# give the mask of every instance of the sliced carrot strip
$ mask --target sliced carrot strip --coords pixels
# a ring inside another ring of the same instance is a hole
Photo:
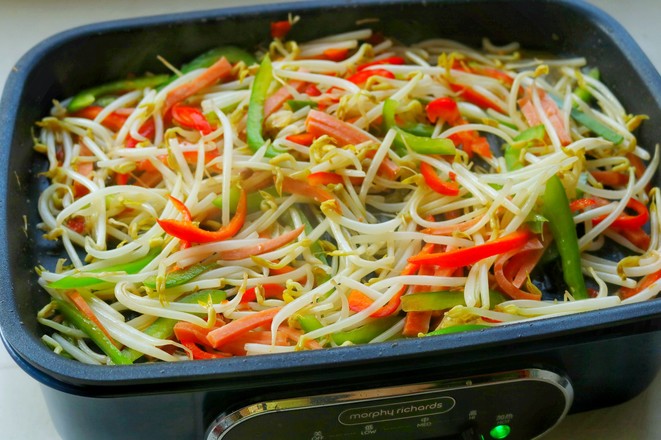
[[[389,316],[396,312],[399,308],[401,303],[401,297],[406,291],[409,286],[402,286],[398,292],[390,299],[388,303],[370,315],[370,317],[376,318]],[[363,293],[357,290],[352,290],[349,295],[348,299],[349,303],[349,307],[352,311],[359,312],[370,306],[373,302],[373,300]],[[409,262],[402,271],[401,275],[411,275],[417,272],[420,266],[419,264]],[[418,255],[423,256],[428,254],[434,249],[435,245],[432,243],[427,243]]]
[[[203,89],[208,87],[221,80],[226,78],[230,75],[232,67],[225,57],[222,57],[197,77],[194,79],[177,87],[169,92],[165,100],[164,114],[175,104],[182,101]]]
[[[67,291],[67,295],[77,308],[82,313],[96,325],[118,349],[123,345],[113,339],[107,330],[99,320],[91,308],[79,292],[73,290],[68,292]]]
[[[264,105],[264,119],[282,107],[287,100],[291,99],[292,95],[288,87],[283,86],[266,99]],[[302,81],[294,80],[289,82],[289,86],[300,92],[305,89],[307,83]]]
[[[523,282],[515,279],[519,276],[506,275],[507,265],[514,256],[525,254],[521,259],[520,264],[528,262],[522,271],[527,271],[526,276],[532,269],[543,255],[544,249],[537,239],[535,238],[527,243],[522,249],[514,249],[501,255],[496,261],[494,265],[494,272],[496,281],[503,292],[513,299],[520,299],[541,300],[540,296],[521,290],[520,286]],[[519,267],[514,267],[517,274],[522,272]]]
[[[282,182],[282,191],[293,194],[301,195],[305,197],[309,197],[320,203],[330,200],[335,200],[335,196],[333,194],[319,186],[313,186],[306,182],[288,177],[285,177]]]
[[[265,326],[270,324],[270,323],[281,308],[277,307],[263,310],[247,316],[240,318],[212,331],[207,335],[207,339],[213,348],[217,348],[240,337],[250,331],[256,328]]]
[[[310,110],[306,120],[306,125],[307,131],[317,137],[324,135],[328,135],[337,141],[339,146],[343,146],[351,144],[358,144],[372,140],[367,134],[358,128],[352,125],[324,112],[316,110]]]
[[[404,326],[402,333],[404,336],[411,337],[417,336],[421,333],[425,333],[429,332],[429,328],[432,315],[432,311],[411,311],[407,313]]]
[[[222,260],[237,260],[250,257],[250,256],[259,255],[279,248],[298,237],[304,229],[304,225],[302,225],[291,231],[289,231],[277,237],[253,246],[223,251],[219,252],[219,258]]]
[[[622,287],[619,291],[619,295],[621,299],[626,299],[634,296],[639,293],[646,288],[650,286],[656,282],[661,278],[661,270],[652,273],[643,277],[638,283],[635,287],[631,288]]]
[[[557,105],[547,94],[542,91],[538,90],[538,94],[542,108],[558,136],[562,145],[568,145],[572,140],[570,135],[563,121],[560,110]],[[518,101],[520,107],[530,127],[536,126],[542,123],[540,116],[538,115],[530,96],[532,92],[528,89],[527,96]]]

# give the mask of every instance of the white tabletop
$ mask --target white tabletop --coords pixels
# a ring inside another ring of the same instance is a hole
[[[37,43],[55,33],[80,25],[121,18],[269,2],[269,0],[92,0],[0,0],[0,91],[14,62]],[[551,440],[570,439],[589,439],[612,440],[619,439],[653,440],[661,439],[661,418],[658,411],[661,406],[661,374],[651,386],[639,396],[628,402],[619,406],[568,416],[546,439]],[[29,439],[60,440],[51,422],[38,384],[14,364],[0,343],[0,438],[7,440],[24,440]],[[592,3],[604,9],[623,24],[651,59],[657,68],[661,71],[661,27],[658,22],[661,17],[661,2],[657,0],[634,0],[630,1],[606,0],[591,0]]]

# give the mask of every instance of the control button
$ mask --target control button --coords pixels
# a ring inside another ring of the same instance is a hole
[[[511,429],[509,425],[501,424],[495,426],[490,430],[490,434],[491,438],[499,440],[504,439],[510,435]]]

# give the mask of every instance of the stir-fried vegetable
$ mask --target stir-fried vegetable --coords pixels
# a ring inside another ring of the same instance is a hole
[[[490,44],[481,51],[439,38],[404,47],[367,29],[306,42],[286,40],[297,18],[273,22],[268,51],[254,54],[230,45],[211,49],[167,75],[147,74],[90,88],[55,106],[51,115],[40,121],[36,149],[48,157],[50,184],[38,200],[43,230],[47,239],[61,240],[64,256],[54,267],[38,268],[40,283],[52,298],[37,317],[54,337],[46,339],[51,348],[83,362],[97,364],[214,359],[221,363],[225,357],[306,350],[473,331],[539,318],[583,312],[656,298],[661,288],[661,191],[650,184],[660,162],[658,151],[640,144],[634,133],[646,116],[628,114],[584,58],[530,58],[514,44],[494,52]]]

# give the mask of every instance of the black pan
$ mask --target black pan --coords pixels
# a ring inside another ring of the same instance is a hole
[[[147,364],[124,367],[89,366],[57,356],[39,342],[43,331],[34,316],[49,299],[36,283],[35,265],[51,266],[60,253],[58,246],[39,237],[36,201],[46,181],[37,174],[45,168],[44,160],[32,151],[33,123],[47,113],[53,100],[70,96],[80,89],[135,72],[164,70],[156,56],[160,55],[177,65],[212,47],[231,43],[251,50],[268,43],[270,22],[287,18],[289,11],[302,17],[290,36],[300,41],[357,28],[358,19],[379,18],[369,25],[408,44],[432,36],[452,38],[477,47],[485,35],[497,44],[518,41],[525,48],[566,55],[585,55],[589,64],[598,66],[606,83],[631,113],[649,115],[651,120],[638,131],[639,144],[650,147],[661,141],[661,77],[622,26],[600,11],[579,1],[460,0],[414,2],[410,1],[327,1],[228,9],[133,19],[85,26],[51,37],[26,54],[9,76],[0,105],[0,162],[2,166],[0,185],[0,272],[0,330],[9,352],[24,369],[42,384],[57,429],[64,438],[163,438],[184,439],[202,437],[215,416],[253,402],[393,386],[512,371],[553,371],[569,381],[574,391],[572,412],[616,404],[631,398],[647,387],[661,367],[661,299],[604,310],[491,329],[486,331],[309,352],[197,362]],[[271,425],[262,438],[289,438],[284,423],[281,430]],[[418,433],[403,438],[430,438]]]

